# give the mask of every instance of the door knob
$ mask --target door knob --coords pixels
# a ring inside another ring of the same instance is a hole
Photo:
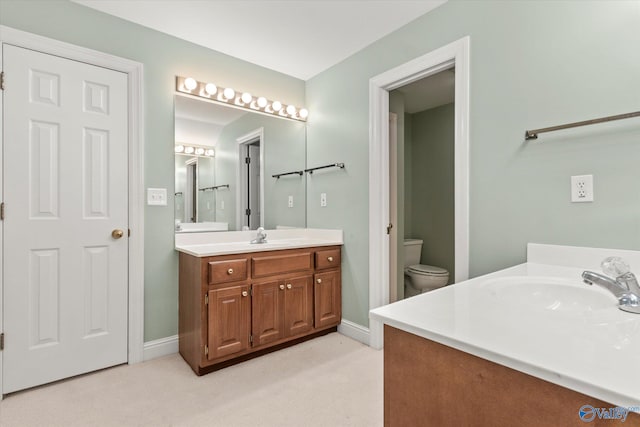
[[[232,268],[229,268],[227,271],[228,275],[232,275],[234,271]]]
[[[333,262],[333,258],[334,257],[330,256],[326,259],[330,262]]]
[[[242,291],[242,296],[244,297],[248,296],[248,292],[246,291]]]
[[[111,234],[112,238],[115,239],[120,239],[124,234],[123,230],[119,229],[114,229]]]
[[[282,284],[280,285],[279,286],[280,290],[284,290],[285,288],[286,287]]]
[[[322,282],[322,279],[319,279],[318,277],[317,282],[319,284],[323,283]]]
[[[288,284],[286,285],[287,289],[292,289],[292,285],[290,284]]]

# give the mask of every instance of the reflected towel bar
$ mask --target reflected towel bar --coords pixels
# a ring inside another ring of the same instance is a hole
[[[611,116],[595,119],[561,125],[538,129],[525,131],[525,140],[537,139],[539,133],[551,132],[553,131],[577,127],[624,119],[636,117],[640,117],[640,110],[635,112]]]
[[[209,187],[207,187],[199,189],[199,191],[207,191],[212,190],[210,191],[216,190],[220,188],[229,188],[229,185],[227,184],[223,185],[221,185]]]
[[[294,172],[290,172],[278,174],[272,175],[272,177],[278,179],[282,176],[284,176],[296,174],[302,176],[304,172],[302,171],[292,171]]]
[[[306,172],[310,174],[313,174],[313,171],[321,169],[335,167],[339,168],[344,169],[345,167],[344,163],[337,163],[333,164],[307,169],[306,168],[304,172]]]

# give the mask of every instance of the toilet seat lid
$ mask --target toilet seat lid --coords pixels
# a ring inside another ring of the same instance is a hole
[[[408,267],[408,271],[415,273],[429,275],[436,275],[440,276],[449,274],[447,270],[439,267],[421,264],[413,265]]]

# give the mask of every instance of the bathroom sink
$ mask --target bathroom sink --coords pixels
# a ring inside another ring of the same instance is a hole
[[[584,284],[578,279],[574,280],[546,277],[515,276],[489,280],[481,285],[487,297],[497,299],[521,308],[535,308],[564,313],[574,313],[614,308],[617,306],[617,300],[613,295],[597,287]]]

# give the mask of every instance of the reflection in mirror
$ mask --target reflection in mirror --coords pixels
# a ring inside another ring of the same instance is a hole
[[[175,141],[176,148],[175,161],[175,219],[177,232],[255,229],[261,226],[269,229],[281,227],[306,227],[306,177],[296,174],[289,175],[276,179],[272,175],[304,170],[306,166],[306,128],[303,122],[282,119],[201,100],[189,96],[175,95]],[[185,154],[185,147],[196,147],[195,153]],[[208,152],[213,148],[213,156],[194,154]]]

